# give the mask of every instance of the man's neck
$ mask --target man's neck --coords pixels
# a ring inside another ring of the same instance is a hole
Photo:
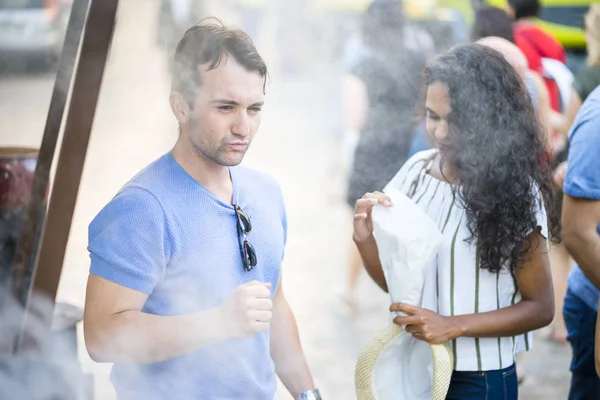
[[[190,143],[182,143],[180,138],[177,142],[171,152],[174,158],[191,177],[226,203],[231,203],[232,199],[233,186],[231,180],[229,168],[215,163],[193,147]]]

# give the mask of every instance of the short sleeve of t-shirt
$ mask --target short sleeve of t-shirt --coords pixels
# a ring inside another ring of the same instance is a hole
[[[570,135],[570,143],[567,173],[564,184],[563,191],[570,196],[577,198],[600,200],[600,136],[598,128],[600,121],[600,88],[591,93],[587,100],[582,106],[572,128]]]
[[[107,204],[90,224],[88,232],[88,249],[90,253],[91,263],[90,272],[120,285],[149,294],[153,291],[156,285],[164,274],[168,258],[168,241],[164,211],[156,198],[150,192],[140,188],[130,187],[124,189]]]
[[[549,235],[548,228],[548,219],[547,214],[546,207],[544,203],[542,193],[538,186],[534,184],[534,188],[535,208],[537,228],[538,226],[541,234],[544,238],[548,239]]]
[[[594,66],[585,66],[577,73],[574,79],[573,83],[573,87],[580,97],[582,102],[586,100],[589,95],[600,83],[600,67]]]
[[[437,151],[435,148],[417,153],[407,161],[390,182],[386,186],[383,191],[386,192],[389,188],[393,188],[402,192],[407,193],[411,185],[431,160]],[[548,239],[548,220],[546,208],[544,202],[542,193],[537,184],[532,185],[532,193],[535,200],[535,209],[536,223],[543,237]]]
[[[385,187],[383,191],[385,193],[388,188],[393,188],[405,193],[407,188],[421,172],[428,162],[437,151],[436,149],[431,149],[422,151],[412,156],[400,169],[392,179]]]

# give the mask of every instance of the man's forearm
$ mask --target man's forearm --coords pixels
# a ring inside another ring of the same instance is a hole
[[[111,319],[102,329],[97,329],[93,332],[86,332],[86,345],[91,357],[98,362],[125,363],[143,364],[163,361],[183,355],[199,349],[210,343],[218,340],[225,339],[225,335],[219,321],[217,309],[178,316],[159,316],[138,311],[128,311],[116,314]]]
[[[565,235],[565,246],[586,276],[596,287],[600,289],[600,237],[596,231],[591,232],[581,231],[575,231]]]
[[[273,316],[271,324],[270,341],[271,356],[274,362],[277,375],[290,393],[295,397],[302,393],[315,388],[313,380],[304,354],[302,349],[294,316],[286,300],[283,297],[278,299],[274,305]]]

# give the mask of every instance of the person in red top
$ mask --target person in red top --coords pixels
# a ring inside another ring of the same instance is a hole
[[[561,111],[560,96],[558,86],[554,80],[547,74],[543,67],[542,58],[550,58],[566,64],[566,57],[564,48],[555,38],[543,30],[534,23],[534,19],[538,17],[540,12],[540,4],[539,0],[508,0],[507,8],[508,14],[514,19],[514,33],[515,43],[525,55],[529,64],[529,68],[539,73],[543,76],[550,95],[551,105],[555,111]]]

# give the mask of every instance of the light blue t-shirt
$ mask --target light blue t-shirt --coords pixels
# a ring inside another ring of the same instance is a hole
[[[600,200],[600,88],[597,88],[590,94],[581,107],[570,133],[570,145],[568,159],[568,168],[563,190],[567,194],[572,197],[594,200]],[[593,309],[597,310],[600,296],[600,292],[586,277],[579,267],[575,266],[569,275],[568,285],[572,292]],[[600,236],[600,225],[598,231]]]
[[[149,294],[142,312],[169,317],[218,307],[238,286],[254,280],[271,283],[272,297],[278,285],[286,238],[287,221],[279,185],[269,176],[242,166],[230,168],[233,185],[233,201],[251,217],[252,231],[246,236],[257,252],[258,265],[248,272],[244,271],[240,251],[236,216],[233,206],[222,201],[192,178],[169,153],[148,166],[121,189],[119,193],[106,205],[89,226],[89,247],[92,273],[122,285]],[[247,338],[220,341],[190,354],[154,364],[138,365],[115,364],[111,378],[120,399],[196,399],[200,400],[251,399],[272,399],[276,390],[276,377],[269,349],[270,332],[266,331]]]

